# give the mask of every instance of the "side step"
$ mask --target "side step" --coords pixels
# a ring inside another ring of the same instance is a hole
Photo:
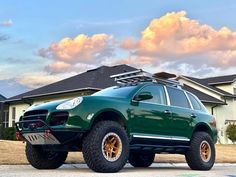
[[[133,150],[142,151],[146,151],[158,153],[163,153],[180,154],[184,154],[189,148],[189,146],[185,145],[176,145],[172,146],[160,145],[155,145],[139,144],[132,144],[134,145],[130,145],[130,149]]]

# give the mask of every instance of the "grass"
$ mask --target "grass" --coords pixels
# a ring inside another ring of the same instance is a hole
[[[0,140],[0,165],[6,164],[28,164],[27,159],[26,160],[24,149],[25,151],[25,143],[17,141],[6,141]],[[236,145],[218,145],[217,143],[216,148],[216,163],[236,163]],[[185,162],[185,159],[183,155],[171,154],[157,154],[155,160],[155,162],[161,162],[176,163]],[[73,153],[69,153],[69,155],[66,161],[66,163],[84,163],[84,161],[81,153],[79,152],[71,152]]]

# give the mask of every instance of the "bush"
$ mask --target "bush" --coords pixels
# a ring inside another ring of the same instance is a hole
[[[16,131],[15,127],[9,127],[7,128],[3,128],[3,132],[2,139],[7,140],[16,140],[16,139],[15,135]]]
[[[228,126],[226,130],[227,137],[234,143],[236,142],[236,124],[232,124],[228,125]]]

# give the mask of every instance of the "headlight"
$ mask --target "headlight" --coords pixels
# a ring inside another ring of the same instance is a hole
[[[75,98],[71,100],[65,102],[61,104],[56,107],[57,110],[61,110],[72,109],[79,105],[81,103],[82,103],[83,98],[82,97],[79,97]]]

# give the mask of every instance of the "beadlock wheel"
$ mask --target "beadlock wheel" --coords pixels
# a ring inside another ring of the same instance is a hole
[[[111,133],[106,134],[104,138],[103,137],[102,146],[102,151],[103,155],[108,161],[113,162],[117,160],[120,156],[122,151],[122,143],[120,137],[115,133],[111,132]]]

